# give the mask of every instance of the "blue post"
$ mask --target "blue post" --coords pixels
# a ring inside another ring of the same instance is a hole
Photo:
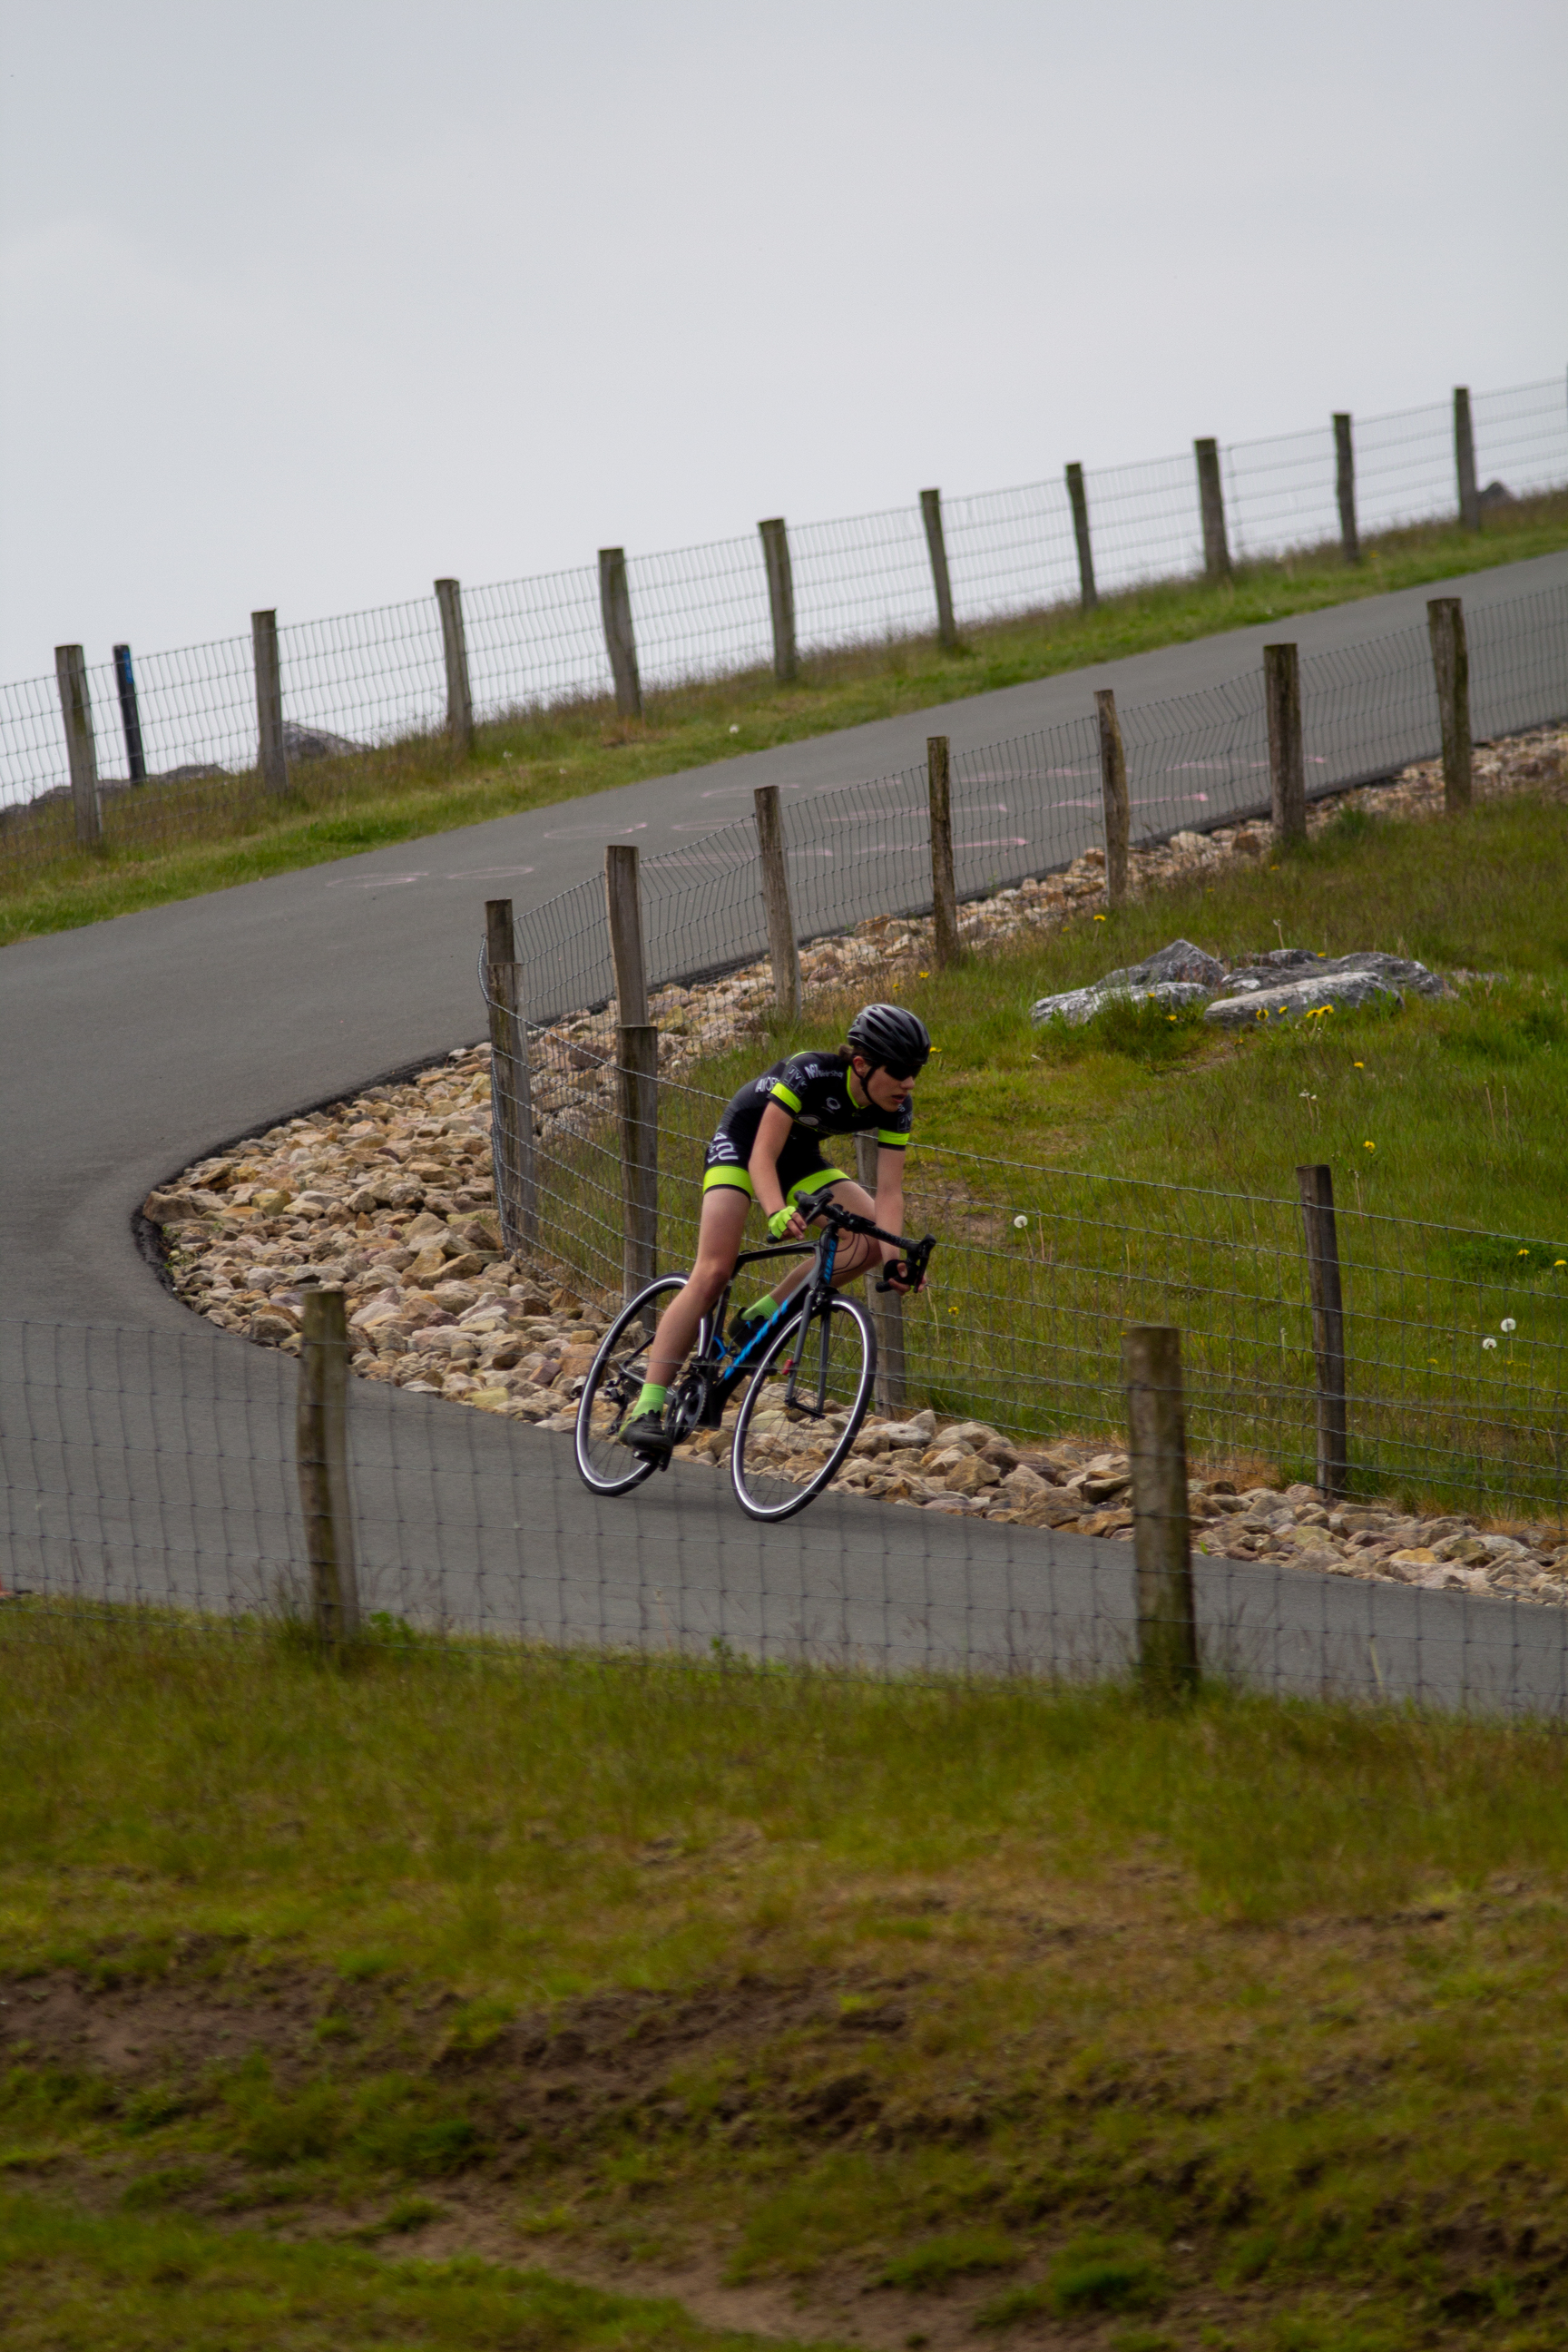
[[[130,646],[122,644],[114,647],[113,656],[120,706],[128,759],[130,781],[134,784],[144,782],[146,774],[136,688]]]

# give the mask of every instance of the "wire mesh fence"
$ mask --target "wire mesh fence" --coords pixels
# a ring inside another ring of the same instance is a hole
[[[897,1402],[991,1425],[1025,1443],[1069,1433],[1109,1442],[1120,1417],[1119,1333],[1129,1322],[1180,1326],[1189,1347],[1189,1425],[1195,1452],[1214,1476],[1267,1473],[1281,1486],[1316,1479],[1324,1387],[1300,1202],[1154,1185],[919,1147],[910,1154],[906,1229],[942,1234],[940,1284],[901,1311]],[[603,887],[597,877],[522,915],[511,947],[531,1026],[526,1116],[504,1059],[494,1062],[496,1186],[504,1202],[521,1181],[511,1139],[525,1131],[539,1247],[565,1277],[605,1302],[627,1280],[626,1237],[638,1214],[625,1175],[633,1161],[658,1171],[658,1210],[645,1255],[662,1270],[693,1262],[705,1146],[731,1094],[773,1059],[775,996],[755,824],[748,816],[641,865],[640,886],[647,1016],[659,1029],[657,1109],[630,1095]],[[1564,1376],[1568,1367],[1568,1239],[1431,1227],[1363,1213],[1358,1201],[1340,1204],[1338,1242],[1349,1304],[1345,1485],[1440,1518],[1456,1509],[1536,1522],[1541,1539],[1563,1527]],[[887,972],[922,943],[931,898],[930,805],[924,767],[856,787],[800,794],[784,808],[785,859],[798,936],[832,941],[817,970],[819,1012],[885,992]],[[952,770],[953,845],[961,897],[1007,887],[1094,849],[1101,828],[1097,749],[1087,721],[961,756]],[[1269,772],[1260,677],[1137,713],[1127,737],[1135,837],[1156,838],[1258,807]],[[1368,649],[1303,665],[1307,735],[1322,793],[1436,749],[1431,655],[1423,633],[1397,630]],[[1478,706],[1500,728],[1559,717],[1568,700],[1568,592],[1553,590],[1488,615],[1472,656]]]
[[[1086,717],[952,757],[954,869],[960,898],[971,899],[1059,869],[1104,841],[1096,722]],[[929,913],[931,903],[927,781],[923,765],[846,787],[781,786],[792,900],[802,940],[848,930],[867,918]],[[1133,845],[1268,812],[1270,795],[1262,667],[1219,686],[1128,709],[1123,718]],[[1440,730],[1426,632],[1400,627],[1360,646],[1309,656],[1300,665],[1309,795],[1321,796],[1436,754]],[[649,982],[668,989],[762,957],[768,944],[748,785],[716,790],[715,809],[731,793],[745,812],[641,863]],[[1542,724],[1568,712],[1568,591],[1558,587],[1478,611],[1469,624],[1472,720],[1478,740]],[[527,1018],[537,1026],[605,1009],[614,988],[600,879],[594,876],[523,913],[517,924],[517,959],[524,968]]]
[[[1322,1388],[1301,1205],[1296,1199],[1220,1192],[999,1160],[916,1143],[906,1175],[905,1230],[941,1236],[936,1279],[899,1312],[897,1406],[991,1425],[1022,1443],[1065,1435],[1110,1442],[1121,1421],[1119,1335],[1130,1322],[1179,1326],[1188,1352],[1190,1442],[1206,1476],[1316,1484]],[[1341,1203],[1336,1219],[1347,1316],[1348,1490],[1439,1519],[1457,1509],[1563,1532],[1568,1504],[1568,1239],[1427,1226]],[[616,1108],[620,1070],[613,1059],[591,1065],[590,1084],[573,1086],[567,1055],[542,1054],[533,1073],[534,1108],[573,1102],[535,1141],[532,1166],[541,1253],[574,1285],[603,1302],[620,1295],[626,1259],[627,1134]],[[760,1002],[716,1065],[722,1087],[661,1078],[656,1133],[641,1139],[659,1174],[655,1262],[661,1272],[694,1262],[705,1148],[730,1091],[769,1061]]]
[[[110,838],[170,827],[169,792],[202,805],[241,799],[256,786],[257,717],[249,639],[237,637],[134,659],[147,782],[133,789],[119,683],[110,663],[88,667],[93,731]],[[437,735],[448,716],[440,623],[433,597],[279,628],[284,708],[296,761]],[[611,686],[595,571],[586,567],[465,589],[462,599],[474,714],[480,721],[609,695]],[[763,547],[755,531],[726,541],[629,559],[627,572],[642,684],[655,689],[758,667],[773,658]],[[936,625],[931,564],[918,506],[790,529],[797,642],[805,655],[931,634]],[[962,627],[1061,604],[1079,594],[1077,556],[1065,484],[1053,479],[946,500],[943,524],[955,613]],[[1205,553],[1194,459],[1186,455],[1087,473],[1086,487],[1097,581],[1101,593],[1199,571]],[[1339,537],[1332,426],[1226,447],[1221,450],[1232,551],[1244,560],[1321,545]],[[0,686],[0,857],[11,863],[52,856],[71,837],[66,742],[56,680],[43,677]],[[1447,404],[1355,423],[1356,493],[1363,533],[1451,514],[1456,501],[1453,412]],[[1476,396],[1472,409],[1479,480],[1517,499],[1568,485],[1568,401],[1561,378]]]
[[[1126,1675],[1137,1658],[1139,1606],[1132,1545],[1058,1529],[894,1509],[829,1493],[803,1518],[763,1528],[743,1518],[713,1475],[682,1464],[626,1502],[592,1497],[574,1474],[568,1442],[427,1397],[350,1381],[346,1443],[360,1599],[372,1638],[407,1623],[468,1639],[587,1649],[607,1657],[679,1653],[865,1674],[1080,1678]],[[308,1547],[295,1440],[297,1368],[222,1335],[0,1322],[0,1575],[10,1638],[44,1640],[75,1612],[148,1612],[207,1635],[309,1616]],[[1520,1599],[1359,1581],[1240,1555],[1194,1557],[1195,1626],[1203,1668],[1262,1689],[1558,1717],[1568,1707],[1568,1612]]]

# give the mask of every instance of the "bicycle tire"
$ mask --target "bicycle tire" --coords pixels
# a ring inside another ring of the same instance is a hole
[[[686,1276],[673,1275],[651,1283],[622,1310],[601,1343],[581,1391],[574,1432],[574,1448],[577,1470],[584,1484],[595,1493],[611,1497],[630,1491],[651,1475],[657,1465],[621,1445],[617,1433],[644,1379],[637,1360],[646,1356],[658,1310],[685,1286]],[[601,1410],[598,1426],[595,1423],[595,1406]]]
[[[791,1319],[770,1346],[750,1382],[737,1419],[731,1453],[731,1484],[742,1509],[753,1519],[775,1523],[801,1510],[826,1486],[848,1454],[871,1399],[877,1360],[875,1329],[868,1312],[859,1302],[836,1294],[824,1308]],[[772,1405],[782,1402],[776,1383],[786,1377],[785,1359],[795,1359],[797,1391],[813,1409],[825,1386],[826,1409],[845,1417],[824,1461],[803,1477],[787,1471],[781,1431],[758,1425]]]

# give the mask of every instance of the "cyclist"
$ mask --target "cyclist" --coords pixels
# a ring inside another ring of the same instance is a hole
[[[662,1420],[668,1388],[696,1340],[700,1325],[733,1276],[749,1207],[757,1201],[774,1241],[800,1239],[806,1230],[800,1205],[830,1193],[843,1208],[872,1219],[887,1232],[902,1230],[903,1157],[912,1126],[912,1087],[931,1050],[929,1034],[918,1016],[898,1006],[873,1003],[857,1013],[844,1047],[833,1052],[804,1051],[776,1063],[741,1089],[727,1107],[707,1151],[696,1264],[685,1286],[661,1316],[648,1356],[647,1377],[621,1440],[644,1456],[666,1458],[676,1442]],[[826,1163],[817,1143],[821,1135],[874,1131],[879,1144],[876,1202],[841,1170]],[[838,1286],[898,1255],[890,1245],[847,1234],[839,1239],[834,1278]],[[774,1291],[741,1310],[731,1326],[731,1339],[743,1340],[807,1276],[805,1261]]]

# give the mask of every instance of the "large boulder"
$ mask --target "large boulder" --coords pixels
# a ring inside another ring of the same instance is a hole
[[[1221,992],[1226,997],[1251,994],[1303,980],[1360,973],[1372,975],[1392,989],[1438,998],[1452,993],[1450,983],[1415,961],[1371,950],[1360,950],[1337,958],[1328,958],[1302,949],[1272,950],[1251,959],[1225,976]]]
[[[1380,1000],[1398,1005],[1407,991],[1435,998],[1451,993],[1450,983],[1415,961],[1368,950],[1330,959],[1300,948],[1279,948],[1260,953],[1230,971],[1192,942],[1179,939],[1137,966],[1111,971],[1093,984],[1037,1001],[1029,1016],[1037,1026],[1056,1019],[1076,1026],[1089,1022],[1118,998],[1147,999],[1170,1010],[1198,1003],[1205,1004],[1205,1019],[1222,1028],[1270,1017],[1290,1017],[1331,1004],[1355,1005]]]
[[[1206,1007],[1205,1020],[1219,1028],[1237,1027],[1268,1019],[1293,1018],[1331,1006],[1352,1007],[1380,1001],[1391,1006],[1402,1005],[1406,991],[1434,998],[1452,993],[1449,982],[1417,961],[1369,950],[1336,958],[1325,958],[1301,949],[1270,950],[1226,976],[1224,994]]]
[[[1038,1000],[1031,1009],[1031,1020],[1037,1026],[1054,1019],[1079,1026],[1091,1019],[1117,996],[1145,997],[1169,1009],[1205,1001],[1213,996],[1225,982],[1224,967],[1219,961],[1185,940],[1177,940],[1136,967],[1114,970],[1093,985]]]
[[[289,761],[301,761],[355,753],[364,750],[364,746],[323,728],[309,728],[287,720],[282,729],[285,754]]]
[[[1400,991],[1373,972],[1357,971],[1320,974],[1217,1000],[1205,1006],[1205,1022],[1222,1028],[1257,1024],[1270,1020],[1294,1018],[1331,1007],[1349,1008],[1380,1001],[1394,1008],[1404,1003]]]

